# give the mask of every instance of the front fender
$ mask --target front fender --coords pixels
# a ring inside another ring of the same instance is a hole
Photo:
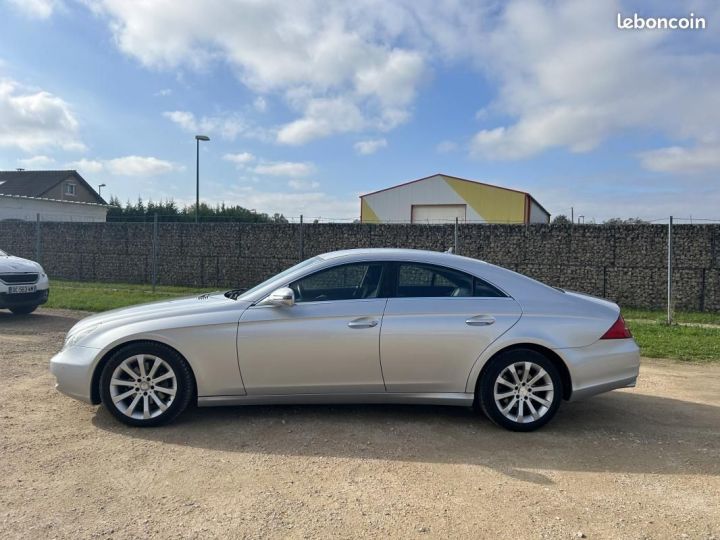
[[[94,361],[93,371],[102,367],[100,364],[106,360],[111,352],[126,344],[139,341],[154,341],[168,346],[174,349],[184,357],[192,370],[196,380],[198,397],[216,395],[245,395],[245,389],[237,359],[237,322],[217,322],[202,324],[195,321],[193,325],[151,330],[140,328],[148,323],[142,323],[112,328],[94,335],[87,346],[101,344],[98,348],[100,352]]]

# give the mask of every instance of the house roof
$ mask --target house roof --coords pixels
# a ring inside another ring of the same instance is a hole
[[[514,192],[523,194],[527,196],[539,206],[541,210],[550,216],[550,214],[532,195],[527,192],[487,183],[453,176],[442,173],[437,173],[435,174],[406,182],[393,186],[364,194],[360,196],[361,199],[368,196],[391,190],[411,184],[423,181],[438,176],[449,178],[478,185],[482,185],[492,187],[498,189]]]
[[[109,205],[105,204],[90,202],[86,202],[70,200],[64,200],[54,199],[42,197],[32,197],[20,195],[12,195],[4,194],[0,193],[0,198],[9,199],[25,199],[35,201],[47,201],[61,203],[66,204],[79,205],[94,206],[109,207]]]
[[[47,198],[46,194],[60,183],[71,177],[83,185],[94,198],[97,204],[107,204],[76,170],[41,170],[22,171],[0,171],[0,194],[21,196],[35,198]]]

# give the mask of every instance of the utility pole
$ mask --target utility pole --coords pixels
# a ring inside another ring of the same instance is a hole
[[[202,135],[195,135],[196,143],[196,199],[195,216],[195,220],[196,224],[199,223],[199,141],[210,141],[209,137]]]
[[[668,230],[667,259],[667,323],[668,325],[672,324],[672,277],[673,271],[672,262],[673,240],[672,236],[673,218],[671,215],[669,219]]]

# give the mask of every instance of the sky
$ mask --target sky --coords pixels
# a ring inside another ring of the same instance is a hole
[[[76,169],[94,186],[104,183],[103,197],[116,196],[122,201],[172,199],[182,205],[195,202],[196,133],[211,137],[200,145],[201,200],[309,219],[350,220],[359,216],[359,195],[439,172],[530,192],[552,215],[571,213],[598,222],[614,217],[720,219],[720,1],[663,1],[397,0],[320,1],[231,0],[0,0],[0,169]],[[617,29],[617,13],[625,17],[704,17],[705,30]]]

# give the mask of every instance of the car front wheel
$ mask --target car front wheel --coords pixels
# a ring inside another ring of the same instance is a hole
[[[553,362],[539,352],[529,349],[514,349],[500,354],[491,360],[484,374],[480,384],[478,400],[485,415],[497,425],[513,431],[532,431],[549,422],[558,410],[563,393],[561,377]]]
[[[128,425],[144,427],[161,425],[170,422],[185,410],[194,395],[195,390],[193,376],[187,363],[181,355],[174,350],[157,343],[149,342],[140,342],[122,348],[113,354],[104,367],[100,380],[100,394],[103,405],[117,418]]]

